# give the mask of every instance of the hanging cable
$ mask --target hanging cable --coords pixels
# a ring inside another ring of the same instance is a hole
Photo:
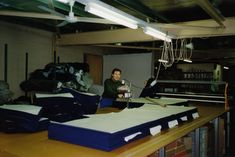
[[[175,44],[175,52],[174,50],[175,54],[174,52],[176,62],[180,62],[178,61],[181,60],[182,56],[182,54],[181,54],[179,49],[178,51],[178,40],[179,40],[177,37]]]
[[[186,55],[187,51],[186,47],[187,41],[186,39],[181,39],[181,43],[180,52],[180,60],[184,60],[187,54]]]
[[[191,62],[189,63],[193,62],[191,60],[193,47],[192,40],[192,38],[191,38],[189,43],[186,42],[183,46],[184,46],[184,51],[183,60],[186,62]],[[188,50],[189,49],[191,50]]]
[[[189,58],[187,59],[191,59],[192,55],[192,53],[193,47],[189,49],[191,50],[189,51],[190,53],[189,54]],[[190,40],[190,44],[192,44],[192,37]]]
[[[158,61],[161,61],[163,66],[166,68],[172,66],[172,65],[174,62],[174,55],[173,46],[172,42],[168,42],[164,41],[163,49],[162,50],[161,59]]]
[[[159,75],[161,66],[161,62],[159,62],[159,63],[156,76],[155,75],[155,79],[157,82]]]
[[[180,39],[180,47],[178,51],[178,38],[176,41],[176,47],[174,52],[175,58],[175,59],[177,62],[181,60],[188,62],[191,62],[192,52],[193,47],[192,43],[192,39],[191,37],[190,42],[187,42],[187,39]],[[191,50],[188,50],[189,49]]]

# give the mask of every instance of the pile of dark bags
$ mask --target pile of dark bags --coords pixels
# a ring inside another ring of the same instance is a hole
[[[9,89],[9,84],[6,82],[2,80],[0,80],[0,105],[6,103],[10,101],[13,95],[13,91],[12,93]]]
[[[74,62],[76,63],[60,63],[58,64],[54,63],[50,63],[46,65],[44,69],[38,69],[31,73],[29,79],[24,81],[20,84],[21,89],[26,92],[33,91],[37,91],[50,92],[57,93],[60,89],[61,86],[67,87],[80,91],[86,92],[92,86],[93,82],[92,78],[89,74],[89,65],[86,63],[80,63]]]

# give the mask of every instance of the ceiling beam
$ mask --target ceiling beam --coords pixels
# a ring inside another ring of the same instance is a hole
[[[109,44],[102,44],[98,45],[93,45],[91,46],[100,47],[104,47],[113,48],[128,49],[139,49],[137,50],[141,49],[144,50],[148,50],[162,52],[162,48],[161,47],[157,47],[141,46],[133,46],[121,45],[115,44],[117,45],[113,44],[115,45]],[[193,52],[199,53],[203,53],[208,50],[193,50]],[[179,51],[178,49],[177,51]],[[175,52],[175,49],[174,50]]]
[[[0,16],[12,16],[19,17],[36,18],[44,19],[59,20],[67,20],[65,19],[67,18],[63,17],[53,14],[44,13],[28,12],[15,11],[11,11],[3,10],[5,11],[0,11]],[[78,22],[94,23],[103,24],[114,24],[119,25],[111,21],[105,19],[99,18],[83,17],[74,16],[76,17]]]
[[[224,19],[225,20],[224,18],[209,1],[210,0],[196,0],[197,4],[209,15],[222,27],[220,28],[224,28],[226,26],[223,23]]]
[[[37,18],[47,19],[60,20],[64,20],[65,18],[55,15],[46,13],[41,13],[29,12],[13,11],[8,11],[4,10],[6,11],[0,11],[0,15],[5,16],[11,16],[22,17]]]
[[[226,56],[234,57],[235,59],[235,49],[222,49],[224,50],[218,49],[208,49],[206,50],[193,50],[193,53],[196,53],[197,56],[201,56],[204,55],[205,57],[205,53],[210,53],[212,52],[217,54],[216,57],[228,57]],[[91,46],[100,47],[116,48],[125,49],[138,49],[149,50],[162,52],[162,48],[161,47],[157,47],[141,46],[129,46],[125,45],[111,44],[102,44],[98,45],[93,45]],[[177,51],[179,51],[178,49]],[[175,49],[174,50],[175,52]]]
[[[158,47],[154,47],[140,46],[134,46],[120,45],[116,44],[118,45],[109,44],[105,44],[107,45],[99,44],[101,45],[93,45],[91,46],[102,47],[114,48],[127,49],[138,49],[149,50],[156,51],[160,51],[163,49]]]
[[[116,2],[124,6],[129,9],[134,11],[143,16],[146,18],[148,18],[156,22],[156,21],[167,22],[165,23],[170,23],[170,20],[165,17],[159,13],[155,10],[153,10],[145,6],[142,2],[138,1],[134,1],[120,0],[113,0]],[[144,20],[146,20],[145,18]]]
[[[142,29],[132,30],[134,29],[130,29],[126,28],[128,29],[122,29],[110,30],[100,31],[88,32],[71,34],[61,35],[61,38],[58,38],[57,41],[57,45],[83,45],[102,44],[112,43],[125,42],[132,42],[147,41],[151,41],[154,39],[150,36],[146,35],[142,32]]]
[[[193,21],[189,22],[177,23],[175,29],[174,27],[170,28],[168,28],[168,31],[174,34],[179,38],[186,38],[205,37],[224,36],[228,36],[235,35],[235,28],[234,30],[235,22],[235,17],[230,17],[232,18],[226,18],[224,22],[224,24],[225,28],[218,27],[217,23],[213,20],[205,20]],[[185,27],[180,28],[176,28],[182,25]],[[187,27],[187,26],[189,26],[188,30]],[[194,27],[195,27],[195,29],[191,28]]]
[[[128,42],[135,42],[154,41],[159,40],[154,38],[143,33],[142,29],[135,30],[126,28],[124,29],[107,30],[101,31],[87,32],[81,33],[67,34],[61,35],[61,38],[57,38],[57,45],[61,46],[68,45],[86,45],[103,44],[107,44],[123,42],[123,43]],[[171,24],[152,24],[161,28],[168,27],[164,29],[178,37],[176,38],[186,38],[203,37],[222,36],[226,36],[235,35],[235,28],[234,30],[235,22],[235,17],[231,18],[226,18],[224,23],[226,27],[222,29],[223,28],[218,28],[217,23],[213,20],[204,20],[187,22]],[[187,30],[187,26],[189,27]]]

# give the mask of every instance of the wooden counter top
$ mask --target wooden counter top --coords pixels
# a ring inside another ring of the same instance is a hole
[[[0,156],[3,157],[115,157],[141,157],[146,156],[165,146],[170,143],[194,130],[202,126],[208,122],[220,116],[227,111],[221,106],[209,105],[206,106],[202,105],[197,105],[200,117],[190,122],[187,122],[176,127],[162,132],[158,135],[154,136],[148,136],[139,140],[137,140],[110,152],[107,152],[90,148],[72,144],[62,142],[48,139],[47,135],[47,131],[40,132],[36,133],[14,134],[10,134],[0,133]],[[108,108],[99,111],[99,113],[103,113],[112,111],[112,109]]]

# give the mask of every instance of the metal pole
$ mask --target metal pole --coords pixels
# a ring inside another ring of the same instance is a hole
[[[213,122],[214,122],[214,126],[215,138],[214,136],[215,140],[214,155],[214,157],[218,157],[219,153],[218,155],[219,151],[218,152],[219,148],[219,144],[218,146],[219,142],[219,118],[217,118],[219,117],[215,118]]]
[[[25,61],[25,79],[27,82],[28,78],[28,53],[26,51],[25,58],[26,56]],[[27,98],[27,92],[26,90],[25,95]]]
[[[56,51],[54,51],[54,63],[56,63]]]
[[[159,149],[159,157],[165,157],[165,147],[163,147]]]
[[[195,135],[194,142],[192,142],[196,145],[194,145],[195,151],[194,152],[195,154],[191,156],[199,157],[200,155],[200,128],[197,128],[195,131]]]
[[[226,142],[225,145],[226,143],[225,149],[226,147],[226,155],[229,156],[230,154],[231,149],[230,151],[231,147],[230,149],[230,112],[227,112],[226,117],[226,128],[225,132],[226,134]]]
[[[25,58],[26,56],[25,63],[25,80],[28,80],[28,53],[26,51],[26,55]]]
[[[60,63],[60,57],[58,55],[57,59],[57,63]]]
[[[8,78],[7,77],[8,73],[7,75],[8,63],[8,46],[9,45],[5,44],[4,49],[4,80],[6,83]]]

